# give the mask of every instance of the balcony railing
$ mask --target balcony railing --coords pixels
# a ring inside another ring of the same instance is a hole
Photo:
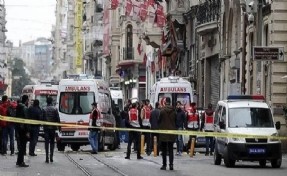
[[[123,60],[134,60],[134,48],[128,47],[130,48],[123,48]]]
[[[199,25],[206,23],[213,22],[218,20],[220,15],[220,0],[208,0],[203,3],[198,5],[197,16],[196,16],[198,24]]]

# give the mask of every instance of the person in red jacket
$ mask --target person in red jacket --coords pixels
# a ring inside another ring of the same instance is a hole
[[[7,150],[8,134],[8,122],[1,120],[0,122],[0,126],[2,129],[2,133],[1,140],[2,138],[1,146],[2,150],[1,153],[2,155],[6,155],[7,154]],[[8,109],[10,105],[10,104],[8,100],[8,96],[4,95],[3,97],[2,95],[2,102],[0,106],[0,115],[3,116],[7,116]],[[14,151],[13,152],[14,154]]]

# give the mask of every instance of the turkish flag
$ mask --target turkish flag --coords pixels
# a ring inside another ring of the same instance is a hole
[[[145,21],[147,17],[148,9],[147,11],[148,5],[148,1],[144,2],[144,3],[140,5],[140,13],[139,11],[140,19],[143,21]]]
[[[156,12],[155,24],[156,22],[158,27],[163,27],[165,23],[165,18],[163,10],[163,6],[159,5],[158,6]]]
[[[153,6],[155,4],[154,0],[147,0],[148,2],[148,6]]]
[[[161,49],[158,49],[158,65],[160,71],[162,68],[162,58]]]
[[[155,62],[153,60],[151,63],[151,72],[154,73],[155,71]]]
[[[132,10],[133,5],[131,1],[132,0],[127,0],[126,3],[126,10],[125,14],[126,16],[130,16],[130,14]]]
[[[111,0],[111,9],[114,10],[118,7],[119,3],[119,0]]]
[[[145,52],[143,59],[143,65],[146,65],[147,60],[147,56]]]
[[[142,51],[141,43],[138,43],[137,50],[138,50],[138,54],[141,55]]]

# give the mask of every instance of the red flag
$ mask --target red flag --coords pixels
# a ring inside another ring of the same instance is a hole
[[[143,22],[144,21],[146,20],[148,11],[147,12],[148,5],[148,1],[144,2],[144,3],[140,5],[140,13],[139,11],[140,18]]]
[[[151,72],[154,73],[155,71],[155,62],[153,60],[151,63]]]
[[[119,3],[119,0],[111,0],[111,9],[114,10],[118,7]]]
[[[155,24],[156,22],[158,27],[163,27],[165,22],[165,18],[163,10],[163,6],[159,5],[158,6],[156,12]]]
[[[140,56],[142,52],[142,50],[141,43],[138,43],[137,49],[139,54]]]
[[[147,56],[145,52],[143,59],[143,65],[146,65],[147,60]]]
[[[165,39],[165,35],[163,30],[162,35],[162,39],[161,37],[162,44],[166,43]]]
[[[148,5],[153,6],[155,4],[154,0],[148,0]]]
[[[162,58],[161,49],[158,49],[158,65],[160,71],[162,67]]]
[[[126,10],[125,15],[129,16],[132,10],[132,5],[133,7],[131,0],[127,0],[126,3]]]

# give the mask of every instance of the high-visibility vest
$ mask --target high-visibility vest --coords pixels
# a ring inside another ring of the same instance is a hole
[[[214,118],[213,114],[211,115],[207,115],[207,113],[205,113],[205,119],[204,130],[207,131],[214,131]]]
[[[131,126],[136,127],[140,127],[139,121],[138,116],[139,118],[138,114],[138,110],[134,108],[131,108],[129,111],[129,122]]]
[[[142,120],[142,125],[145,126],[150,126],[150,122],[151,110],[149,106],[144,106],[143,108],[144,112],[144,116]]]
[[[198,129],[199,127],[198,120],[199,122],[199,117],[197,112],[194,112],[193,108],[188,108],[187,111],[187,122],[188,120],[187,125],[187,127],[191,129]]]
[[[96,108],[94,109],[93,110],[90,114],[91,123],[93,120],[97,121],[96,122],[96,126],[101,126],[102,124],[101,117],[100,119],[101,116],[100,111]],[[97,110],[97,115],[95,118],[93,115],[95,110],[96,112]],[[89,125],[93,126],[91,124]]]

